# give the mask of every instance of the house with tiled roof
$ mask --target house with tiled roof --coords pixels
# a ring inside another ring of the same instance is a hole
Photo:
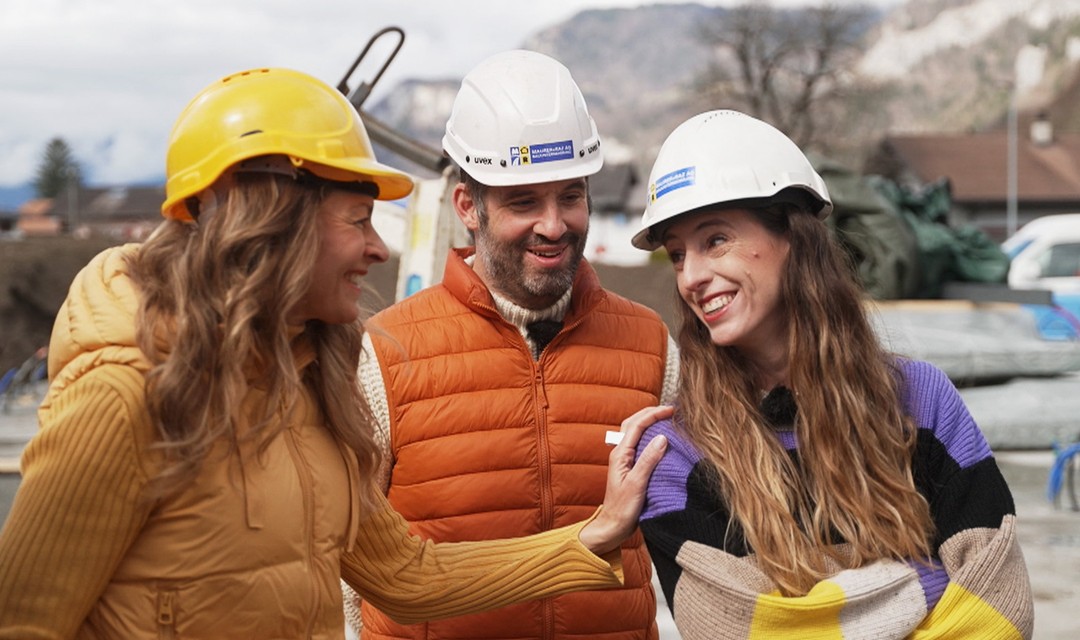
[[[53,214],[54,203],[52,198],[34,198],[24,203],[18,208],[16,226],[18,234],[22,236],[54,236],[60,234],[63,229],[62,221]]]
[[[884,138],[865,166],[865,172],[882,175],[904,185],[921,185],[947,179],[951,187],[954,225],[973,224],[998,241],[1004,240],[1008,232],[1009,164],[1009,136],[1004,130],[984,133],[959,134],[893,135]],[[1016,229],[1035,217],[1054,214],[1080,212],[1080,133],[1055,133],[1049,120],[1037,117],[1025,123],[1023,118],[1016,137]]]

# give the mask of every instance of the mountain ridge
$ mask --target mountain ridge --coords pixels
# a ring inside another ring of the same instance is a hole
[[[1018,100],[1022,109],[1047,111],[1059,130],[1080,130],[1080,111],[1064,98],[1080,94],[1077,66],[1080,59],[1080,0],[911,0],[876,15],[876,22],[863,44],[864,52],[854,71],[865,80],[882,83],[883,93],[891,96],[879,119],[888,124],[872,132],[878,139],[860,140],[854,147],[864,155],[887,134],[968,132],[1002,129],[1008,108],[1017,52],[1025,45],[1043,46],[1046,62],[1043,77]],[[585,97],[602,136],[627,146],[640,166],[649,166],[661,142],[677,124],[697,112],[726,105],[701,103],[692,86],[713,55],[697,35],[702,26],[723,20],[730,9],[687,3],[646,5],[634,8],[586,9],[527,38],[520,46],[549,54],[569,66]],[[421,98],[404,99],[398,94],[432,89],[422,80],[396,86],[371,113],[437,149],[457,84],[452,79],[434,83],[438,97],[427,97],[429,120],[421,122],[415,110]],[[855,165],[860,157],[852,155],[841,159]]]
[[[1046,112],[1057,131],[1080,132],[1080,43],[1080,0],[910,0],[879,12],[864,44],[864,52],[855,70],[860,77],[883,82],[881,94],[889,97],[875,117],[881,125],[853,145],[855,152],[837,159],[855,169],[882,137],[892,134],[955,133],[1003,130],[1014,80],[1016,54],[1024,45],[1043,47],[1046,62],[1041,80],[1017,99],[1023,113]],[[690,2],[679,4],[653,4],[630,8],[584,9],[561,23],[541,28],[519,45],[554,56],[569,67],[587,99],[592,114],[609,149],[624,148],[642,171],[647,171],[663,138],[679,123],[702,110],[729,105],[703,103],[693,84],[714,55],[696,34],[705,26],[722,20],[731,10]],[[403,79],[378,101],[365,107],[373,116],[437,150],[461,78],[437,80]],[[0,188],[0,209],[14,209],[34,195],[31,186]],[[376,144],[379,159],[426,178],[433,174]]]

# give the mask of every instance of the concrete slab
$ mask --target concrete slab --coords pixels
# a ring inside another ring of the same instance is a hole
[[[1045,376],[1080,371],[1080,341],[1049,340],[1042,338],[1035,314],[1022,305],[1006,303],[977,303],[959,300],[881,301],[869,306],[870,318],[886,349],[914,358],[932,362],[944,371],[957,384],[1021,377]]]
[[[959,392],[972,415],[994,450],[1047,449],[1058,443],[1080,441],[1080,373],[1038,378],[1019,378],[998,384],[961,388]]]

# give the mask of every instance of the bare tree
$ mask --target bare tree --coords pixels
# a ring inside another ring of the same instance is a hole
[[[700,31],[700,38],[714,50],[715,56],[696,84],[697,93],[711,105],[731,106],[761,118],[780,128],[803,147],[825,149],[833,146],[833,135],[842,125],[851,132],[851,108],[866,109],[874,93],[854,79],[853,68],[858,59],[863,36],[877,19],[878,13],[867,5],[845,6],[827,5],[796,10],[780,10],[756,1],[720,14],[716,23],[704,25]]]

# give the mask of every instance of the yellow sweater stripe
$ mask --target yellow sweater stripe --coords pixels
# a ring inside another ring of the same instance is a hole
[[[782,598],[778,593],[760,595],[757,601],[750,630],[749,637],[755,639],[788,638],[792,629],[798,629],[799,637],[808,640],[843,640],[839,616],[846,600],[842,586],[830,581],[824,581],[817,584],[805,597]]]
[[[798,629],[799,638],[809,640],[843,640],[845,636],[842,618],[844,607],[849,604],[842,586],[831,581],[824,581],[816,585],[805,597],[785,598],[776,593],[760,595],[757,600],[748,637],[755,640],[779,639],[789,637],[793,629]],[[1023,634],[1003,615],[976,595],[956,583],[950,583],[936,606],[908,638],[912,640],[928,640],[937,639],[1022,640]]]
[[[946,588],[942,598],[911,637],[912,640],[950,639],[1009,640],[1021,640],[1024,636],[1007,618],[972,592],[952,581]]]

